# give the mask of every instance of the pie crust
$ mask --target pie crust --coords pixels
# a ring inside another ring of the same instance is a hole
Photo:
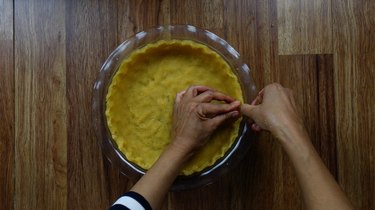
[[[192,85],[205,85],[229,95],[243,102],[242,94],[239,82],[228,63],[217,53],[205,45],[189,40],[162,40],[147,45],[131,53],[121,64],[118,70],[113,77],[106,96],[106,113],[107,123],[111,134],[119,149],[129,161],[146,170],[150,168],[171,140],[170,134],[172,123],[172,114],[175,97],[177,93]],[[224,156],[235,140],[238,134],[240,121],[228,123],[216,130],[207,144],[194,155],[185,165],[181,174],[188,175],[201,171],[215,164],[217,160]]]

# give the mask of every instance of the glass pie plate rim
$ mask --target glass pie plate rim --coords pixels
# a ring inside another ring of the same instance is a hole
[[[112,52],[103,65],[94,84],[93,89],[92,107],[94,128],[97,140],[102,150],[103,155],[107,158],[110,163],[119,168],[120,172],[134,182],[138,180],[146,171],[127,160],[125,155],[119,150],[112,136],[108,127],[105,114],[106,102],[106,95],[112,78],[122,61],[128,57],[133,51],[151,43],[161,40],[179,39],[182,40],[191,40],[205,45],[221,55],[229,64],[239,80],[243,95],[244,100],[247,104],[256,96],[257,90],[251,77],[250,68],[241,59],[239,53],[224,40],[208,30],[201,29],[191,25],[168,25],[164,26],[159,26],[143,31],[137,33],[123,42]],[[223,175],[227,173],[237,165],[249,149],[251,141],[255,136],[251,130],[247,119],[242,118],[238,135],[235,141],[223,157],[216,161],[214,165],[207,168],[200,172],[187,176],[181,175],[177,177],[172,186],[171,190],[175,191],[191,189],[210,184]]]

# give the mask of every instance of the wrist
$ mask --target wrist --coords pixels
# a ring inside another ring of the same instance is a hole
[[[189,140],[184,138],[178,137],[177,137],[172,140],[172,142],[168,145],[167,150],[170,151],[175,156],[185,161],[192,155],[193,147],[188,144],[183,142],[189,142]]]
[[[297,158],[300,160],[308,159],[309,156],[313,153],[314,149],[314,148],[309,138],[308,134],[306,130],[302,124],[297,124],[299,125],[294,125],[281,130],[277,137],[281,145],[284,149],[288,156],[293,157],[295,157],[291,159]]]
[[[275,133],[276,138],[279,139],[279,140],[282,145],[286,145],[299,143],[308,141],[308,135],[306,130],[302,124],[300,123],[289,123],[291,124],[286,124],[279,126],[279,127]]]

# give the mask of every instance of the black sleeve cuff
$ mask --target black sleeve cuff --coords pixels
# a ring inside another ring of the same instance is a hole
[[[130,209],[120,204],[117,204],[112,206],[107,210],[130,210]]]
[[[133,191],[130,191],[126,193],[122,196],[127,196],[131,197],[140,203],[145,209],[146,210],[152,210],[151,206],[147,200],[141,195]]]

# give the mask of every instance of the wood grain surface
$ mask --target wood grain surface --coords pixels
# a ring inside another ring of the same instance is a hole
[[[332,19],[331,0],[277,0],[278,24],[278,29],[279,53],[283,55],[294,54],[313,54],[332,53]]]
[[[12,209],[14,202],[14,180],[15,176],[14,169],[14,143],[15,135],[14,137],[15,123],[14,114],[15,109],[14,102],[15,95],[14,86],[14,56],[13,10],[13,3],[10,1],[0,1],[0,117],[1,121],[0,132],[0,156],[1,160],[0,167],[0,207],[3,209]]]
[[[14,209],[41,209],[49,206],[59,209],[65,209],[67,205],[67,118],[66,95],[65,16],[65,2],[44,1],[15,1],[14,15],[15,79],[15,179],[15,200]]]
[[[304,112],[304,121],[315,147],[326,165],[358,209],[375,210],[375,110],[375,26],[375,0],[331,0],[327,1],[291,0],[178,0],[145,1],[105,0],[101,1],[45,0],[0,0],[0,159],[0,209],[105,209],[134,184],[123,175],[103,156],[92,123],[92,87],[101,66],[112,51],[122,42],[139,31],[158,25],[175,24],[191,24],[211,31],[227,40],[241,55],[243,59],[251,68],[251,75],[259,89],[272,82],[278,82],[295,90],[297,100]],[[288,158],[274,138],[269,133],[261,133],[254,141],[246,156],[236,168],[209,186],[187,191],[169,193],[163,209],[174,210],[207,209],[304,209],[295,176]]]

